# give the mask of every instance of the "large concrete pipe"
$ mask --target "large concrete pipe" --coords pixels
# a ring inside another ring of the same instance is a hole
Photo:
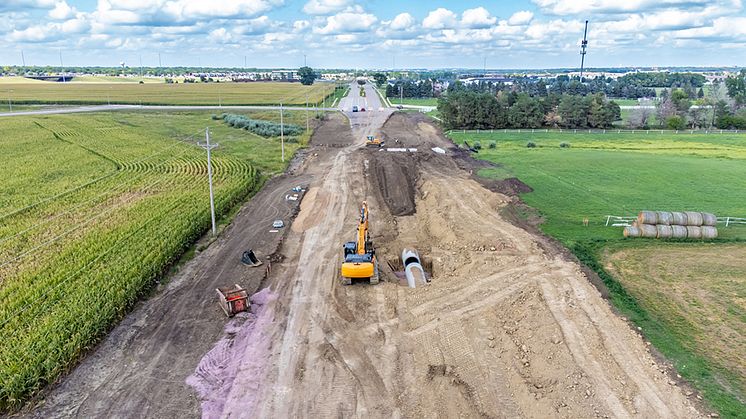
[[[414,288],[418,285],[426,285],[426,276],[421,264],[419,255],[417,250],[405,248],[402,252],[402,261],[404,265],[407,282],[410,288]]]

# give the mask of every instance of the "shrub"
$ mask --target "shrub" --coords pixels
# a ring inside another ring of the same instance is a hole
[[[489,149],[495,149],[496,147],[496,141],[491,141],[488,146]]]
[[[526,147],[529,148],[535,148],[537,147],[536,143],[532,142],[534,141],[529,141],[528,143],[527,141]]]
[[[571,146],[571,144],[567,142],[561,142],[559,145],[560,148],[570,148]]]
[[[266,137],[273,137],[280,136],[281,132],[281,124],[272,121],[258,120],[252,119],[242,115],[232,114],[223,114],[222,117],[225,123],[232,127],[240,129],[245,129],[255,134]],[[303,128],[294,124],[284,124],[283,131],[284,135],[289,136],[295,136],[299,135],[303,132]]]
[[[686,121],[683,117],[679,116],[671,116],[673,117],[669,117],[666,121],[667,127],[670,129],[678,130],[682,130],[686,129]]]
[[[478,141],[477,140],[474,144],[473,148],[477,150],[483,149],[482,148],[481,143]]]

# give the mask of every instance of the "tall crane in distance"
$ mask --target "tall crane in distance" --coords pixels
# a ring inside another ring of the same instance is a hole
[[[581,56],[580,79],[581,84],[583,81],[584,63],[584,59],[587,52],[587,50],[586,52],[588,42],[587,39],[588,20],[586,20],[585,23],[584,36],[581,45],[581,50],[580,54]]]

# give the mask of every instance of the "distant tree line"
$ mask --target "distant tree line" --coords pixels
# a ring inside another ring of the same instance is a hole
[[[526,93],[508,92],[500,92],[496,95],[486,92],[477,92],[469,90],[462,90],[452,92],[438,100],[438,110],[444,126],[448,129],[490,129],[551,127],[572,128],[607,128],[622,117],[618,104],[606,99],[603,94],[583,96],[577,95],[560,95],[532,96]]]
[[[701,98],[705,95],[702,87],[705,80],[703,75],[691,73],[636,73],[623,76],[617,79],[599,77],[592,79],[585,79],[581,82],[579,77],[571,77],[567,75],[560,75],[552,79],[539,79],[527,77],[519,77],[512,79],[511,83],[483,81],[466,84],[458,80],[449,86],[448,92],[465,90],[495,93],[502,91],[513,91],[527,93],[532,96],[545,96],[549,94],[590,95],[602,93],[609,97],[635,99],[656,97],[656,90],[652,87],[680,87],[692,99]]]
[[[398,81],[393,84],[387,84],[385,93],[387,97],[421,98],[428,97],[434,97],[434,90],[432,81],[429,78],[424,80],[416,81]]]

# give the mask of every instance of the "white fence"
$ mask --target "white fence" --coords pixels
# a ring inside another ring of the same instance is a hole
[[[606,221],[605,226],[610,227],[623,227],[630,226],[633,221],[637,220],[637,216],[622,216],[606,215]],[[738,217],[730,217],[727,216],[723,217],[717,217],[717,223],[722,224],[726,227],[741,225],[746,225],[746,218]]]

